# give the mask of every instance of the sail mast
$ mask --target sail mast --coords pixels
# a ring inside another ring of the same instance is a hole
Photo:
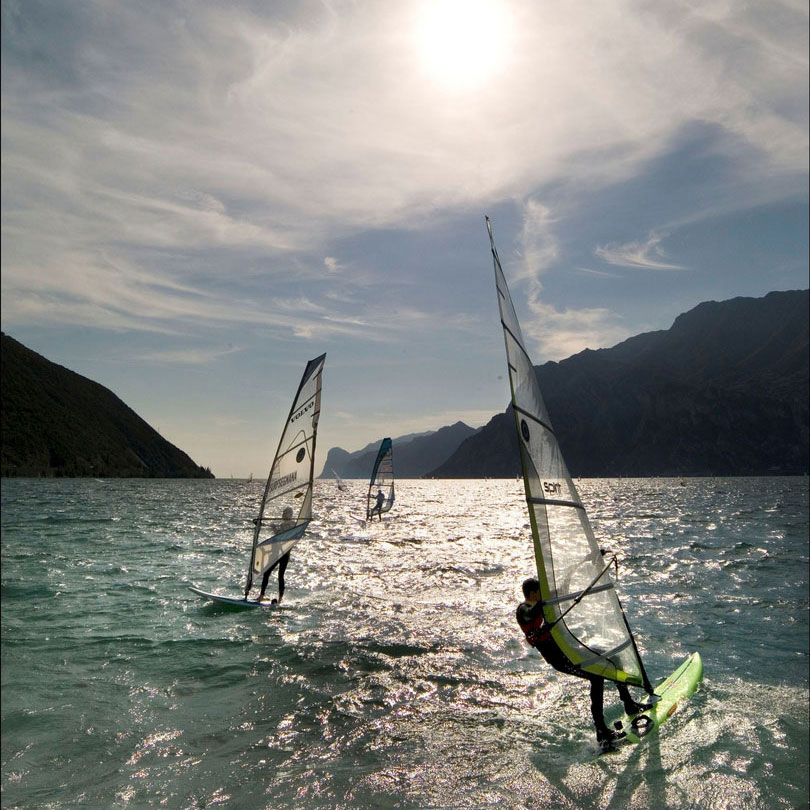
[[[497,294],[506,351],[513,411],[519,446],[525,493],[544,614],[555,643],[574,668],[584,675],[595,675],[652,689],[624,614],[583,505],[563,459],[539,386],[533,364],[525,348],[520,327],[495,245],[490,219],[486,217],[494,268]]]

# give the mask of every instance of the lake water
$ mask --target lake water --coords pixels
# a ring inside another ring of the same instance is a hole
[[[398,481],[396,505],[385,523],[364,527],[365,482],[317,482],[316,519],[290,559],[284,605],[276,610],[231,611],[215,607],[188,591],[188,583],[238,596],[243,586],[262,481],[6,480],[2,482],[2,804],[4,808],[226,808],[234,810],[301,808],[668,808],[807,808],[808,798],[808,478],[582,480],[578,486],[600,540],[619,556],[619,593],[652,680],[662,679],[693,649],[704,657],[705,681],[692,699],[651,739],[599,757],[591,722],[586,682],[552,671],[523,641],[513,616],[523,579],[534,571],[521,481]],[[617,706],[615,688],[606,686],[606,705]]]

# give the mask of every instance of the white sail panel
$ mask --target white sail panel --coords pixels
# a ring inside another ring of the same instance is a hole
[[[312,516],[312,495],[317,427],[320,413],[321,381],[326,354],[308,362],[283,431],[264,491],[254,529],[253,548],[248,574],[246,590],[250,589],[254,577],[259,577],[284,554],[291,550],[302,537]]]
[[[519,324],[494,243],[490,221],[486,218],[492,252],[499,306],[505,341],[513,406],[518,434],[526,497],[532,531],[536,563],[546,621],[552,625],[552,637],[569,661],[584,672],[647,687],[648,682],[611,578],[609,561],[601,553],[575,486],[569,474],[551,425],[532,363],[525,349]]]
[[[381,443],[372,471],[367,498],[367,521],[373,515],[380,515],[391,510],[395,498],[393,468],[393,448],[391,438],[386,437]],[[379,493],[382,493],[382,499],[379,498]]]

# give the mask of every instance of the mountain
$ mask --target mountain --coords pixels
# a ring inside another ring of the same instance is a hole
[[[545,402],[571,474],[586,477],[641,476],[803,474],[808,473],[808,379],[808,291],[771,292],[763,298],[737,298],[722,302],[705,302],[677,318],[670,329],[638,335],[610,349],[584,351],[565,360],[535,367]],[[430,474],[439,477],[513,477],[521,473],[512,407],[497,415]]]
[[[451,426],[444,427],[439,430],[426,433],[411,434],[393,439],[394,463],[394,470],[396,478],[419,478],[446,460],[459,446],[464,440],[474,435],[478,431],[459,421]],[[350,453],[338,447],[330,449],[320,478],[333,478],[336,474],[342,478],[369,478],[382,438],[360,450]]]
[[[108,389],[37,354],[1,332],[2,407],[0,417],[2,432],[2,476],[110,477],[213,478],[211,471],[195,464],[189,456],[167,441]]]

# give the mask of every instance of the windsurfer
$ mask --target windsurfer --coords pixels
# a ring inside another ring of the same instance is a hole
[[[378,489],[375,505],[371,511],[371,518],[372,520],[375,513],[379,515],[380,521],[382,521],[382,508],[385,498],[385,497],[381,489]]]
[[[284,576],[290,556],[289,551],[283,555],[272,565],[267,569],[263,576],[259,597],[259,601],[263,601],[270,576],[274,569],[278,566],[278,598],[271,601],[281,603],[285,588],[285,581]],[[295,525],[292,508],[288,506],[283,510],[282,517],[282,521],[274,526],[274,531],[276,535],[287,529],[291,528]]]
[[[524,581],[522,588],[525,599],[517,608],[516,617],[528,643],[539,651],[548,664],[559,671],[586,679],[590,682],[591,712],[596,730],[597,740],[602,750],[610,750],[613,741],[624,736],[624,732],[618,732],[608,728],[603,715],[604,678],[584,672],[573,665],[560,650],[551,636],[549,627],[544,618],[539,581],[535,578],[530,578]],[[628,715],[638,714],[649,707],[635,701],[630,694],[626,684],[617,682],[617,688],[625,710]]]

